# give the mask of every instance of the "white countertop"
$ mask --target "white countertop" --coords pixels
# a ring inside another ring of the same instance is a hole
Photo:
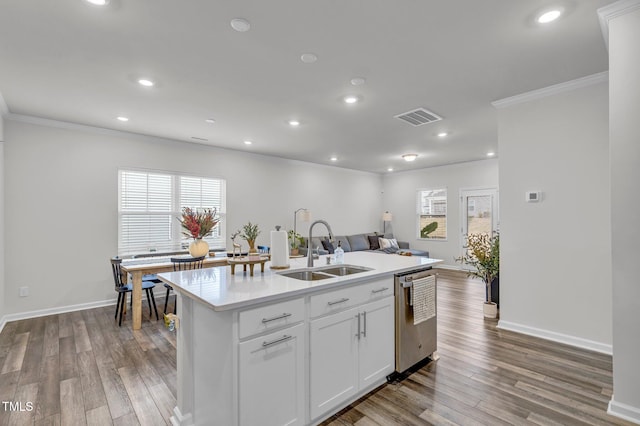
[[[443,261],[419,256],[402,256],[394,254],[363,252],[346,252],[343,264],[362,266],[373,270],[351,275],[314,281],[304,281],[279,275],[279,273],[307,267],[307,257],[290,259],[290,268],[285,270],[271,270],[269,261],[265,265],[265,271],[261,274],[259,266],[255,267],[254,276],[250,277],[248,271],[243,273],[242,268],[236,265],[236,275],[231,275],[230,266],[208,268],[199,270],[161,273],[157,276],[183,295],[200,301],[214,310],[221,311],[245,307],[260,303],[282,299],[339,286],[349,282],[369,281],[378,277],[434,265]],[[315,267],[326,266],[326,254],[314,261]]]

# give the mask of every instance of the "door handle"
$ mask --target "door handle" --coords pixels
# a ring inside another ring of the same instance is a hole
[[[363,337],[366,337],[367,328],[366,315],[366,311],[364,311],[363,314]]]

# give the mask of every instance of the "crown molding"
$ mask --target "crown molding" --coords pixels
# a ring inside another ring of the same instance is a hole
[[[640,9],[640,0],[621,0],[598,9],[597,12],[601,29],[607,50],[609,49],[609,21],[615,18],[632,12],[636,10]]]
[[[573,90],[609,81],[608,80],[608,71],[599,73],[558,84],[513,96],[492,102],[491,104],[494,108],[499,109],[510,107],[519,104]]]

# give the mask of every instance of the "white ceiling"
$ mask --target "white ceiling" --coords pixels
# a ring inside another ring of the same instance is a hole
[[[595,9],[613,2],[602,0],[523,1],[509,0],[233,0],[114,0],[106,7],[93,6],[82,0],[1,0],[0,5],[0,92],[11,114],[27,115],[192,142],[194,137],[207,139],[209,145],[386,174],[388,166],[398,171],[486,158],[486,152],[497,151],[497,123],[492,101],[608,70],[607,56]],[[445,118],[416,128],[392,117],[421,106]],[[538,11],[560,4],[566,11],[559,21],[544,26],[534,23]],[[230,20],[239,16],[251,22],[251,31],[240,33],[230,28]],[[358,105],[345,105],[340,97],[355,93],[363,99]],[[135,82],[144,75],[157,81],[155,88],[143,88]],[[320,58],[313,64],[302,63],[300,54],[312,52]],[[400,155],[411,152],[420,154],[415,163],[405,163]],[[352,77],[366,77],[365,85],[351,86]],[[286,121],[297,117],[303,125],[291,129]],[[131,118],[127,124],[114,120],[119,114]],[[442,130],[451,134],[443,139],[435,135]],[[254,141],[250,147],[242,143],[245,138]],[[215,118],[216,124],[206,124],[206,118]]]

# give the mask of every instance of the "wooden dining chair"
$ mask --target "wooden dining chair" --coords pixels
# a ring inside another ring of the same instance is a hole
[[[189,270],[202,269],[205,256],[199,257],[175,257],[170,259],[173,264],[173,271],[182,271]],[[164,313],[167,314],[167,307],[170,293],[173,289],[173,287],[166,283],[164,283],[165,288],[167,289],[165,299]],[[173,313],[176,314],[177,300],[174,303],[174,308]]]
[[[121,268],[122,259],[117,256],[111,259],[112,270],[115,286],[115,290],[118,294],[114,319],[119,319],[119,326],[121,326],[127,294],[132,292],[132,284],[124,284],[123,276],[123,272]],[[152,281],[142,281],[142,289],[145,290],[150,312],[150,317],[152,314],[152,304],[158,321],[159,317],[155,301],[153,289],[156,284]]]

